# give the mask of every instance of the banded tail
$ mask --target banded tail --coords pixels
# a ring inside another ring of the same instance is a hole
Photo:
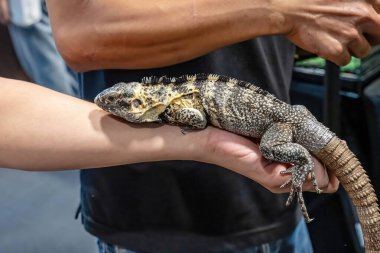
[[[375,192],[365,171],[356,157],[349,149],[345,141],[343,141],[336,137],[333,137],[327,145],[320,151],[315,154],[327,167],[328,169],[332,170],[337,177],[344,188],[347,192],[355,207],[361,224],[365,245],[365,253],[380,253],[380,212]]]

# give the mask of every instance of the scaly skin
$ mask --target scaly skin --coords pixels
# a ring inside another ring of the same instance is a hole
[[[249,83],[227,77],[215,75],[198,74],[176,78],[160,77],[144,78],[141,83],[120,83],[100,93],[95,99],[96,104],[103,109],[130,122],[163,122],[184,128],[203,129],[209,124],[242,135],[261,139],[260,144],[260,149],[264,157],[274,161],[290,163],[294,166],[281,173],[289,173],[292,177],[281,186],[291,185],[291,191],[286,204],[289,205],[296,196],[307,223],[311,221],[306,208],[302,194],[302,186],[307,176],[311,175],[316,192],[320,193],[313,170],[314,165],[310,154],[314,155],[331,170],[332,170],[348,193],[357,211],[363,231],[366,250],[367,253],[380,252],[380,215],[376,195],[364,170],[355,156],[348,148],[346,144],[338,138],[327,128],[316,120],[314,116],[304,107],[299,105],[293,106],[283,102],[267,92]]]

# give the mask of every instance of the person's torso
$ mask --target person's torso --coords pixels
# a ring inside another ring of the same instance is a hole
[[[251,180],[228,170],[212,165],[189,161],[164,161],[160,162],[136,164],[104,169],[83,170],[81,174],[82,192],[82,215],[84,224],[87,230],[105,240],[125,247],[143,252],[201,252],[205,247],[209,253],[214,249],[223,249],[259,243],[280,238],[290,232],[295,226],[298,216],[295,210],[295,206],[285,207],[287,195],[275,195]],[[98,92],[118,82],[140,81],[144,76],[179,76],[187,74],[208,73],[223,75],[250,82],[272,93],[284,101],[288,101],[294,50],[292,45],[282,37],[266,37],[229,46],[215,51],[207,55],[173,66],[155,69],[137,70],[108,70],[85,73],[81,75],[83,97],[91,102]]]

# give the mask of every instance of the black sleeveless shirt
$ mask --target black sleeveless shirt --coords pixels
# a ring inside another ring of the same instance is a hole
[[[161,162],[135,164],[102,169],[81,170],[81,194],[82,220],[86,230],[105,241],[139,252],[169,253],[173,252],[214,252],[231,250],[275,240],[289,235],[295,227],[300,217],[295,205],[285,207],[287,194],[273,194],[251,180],[228,170],[213,165],[189,161],[165,161]],[[290,42],[281,37],[264,37],[222,48],[201,57],[169,67],[141,70],[109,70],[88,72],[80,74],[82,94],[85,99],[92,101],[98,92],[118,82],[140,81],[142,77],[156,75],[176,76],[199,73],[212,73],[229,76],[255,84],[269,91],[285,101],[289,101],[289,90],[294,49]]]

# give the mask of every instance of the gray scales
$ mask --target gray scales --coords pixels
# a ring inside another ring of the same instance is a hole
[[[289,197],[286,204],[289,205],[296,196],[306,221],[311,222],[302,195],[302,186],[308,175],[310,174],[316,192],[320,193],[313,169],[314,165],[310,154],[314,154],[329,169],[333,171],[350,197],[357,211],[362,228],[367,253],[380,253],[380,215],[377,198],[369,179],[360,163],[344,142],[317,120],[305,107],[298,105],[290,105],[280,100],[268,92],[250,83],[232,78],[213,74],[199,74],[179,77],[145,77],[141,82],[119,83],[99,93],[94,102],[104,110],[133,123],[154,122],[160,122],[192,129],[203,129],[209,124],[234,133],[260,139],[260,150],[265,158],[274,161],[294,164],[289,168],[281,173],[292,175],[281,187],[291,186]]]

